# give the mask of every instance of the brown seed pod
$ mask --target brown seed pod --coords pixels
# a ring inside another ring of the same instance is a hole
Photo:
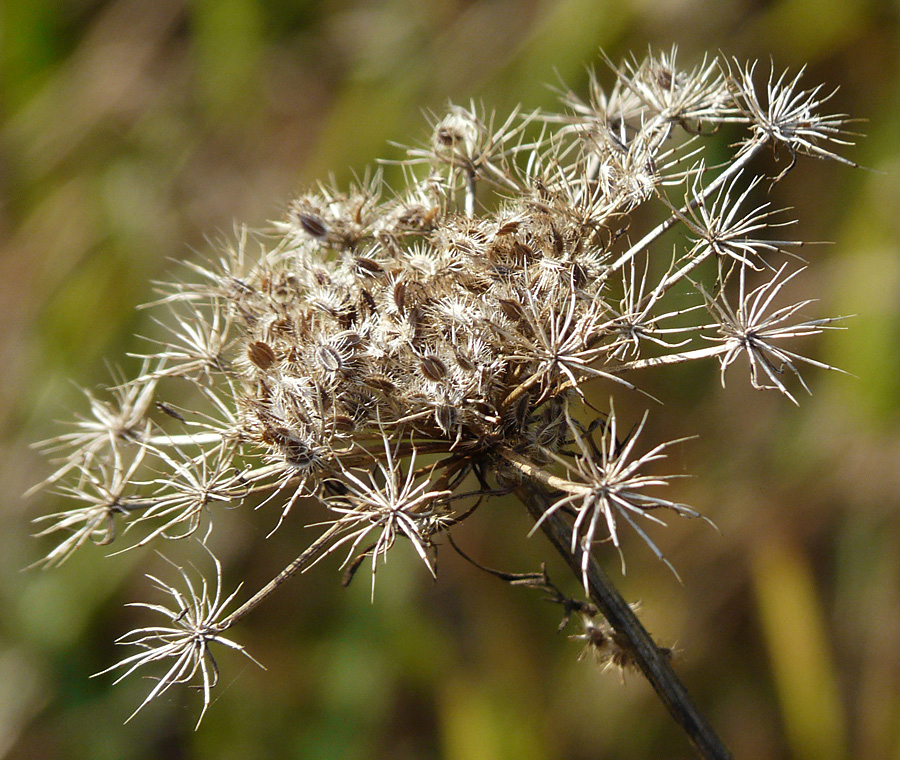
[[[337,335],[336,338],[344,346],[355,349],[362,345],[364,341],[362,336],[358,333],[353,331],[346,331]]]
[[[370,292],[364,288],[361,288],[360,294],[366,307],[367,307],[370,313],[377,314],[378,312],[378,306],[377,302]]]
[[[247,348],[248,357],[251,362],[260,369],[265,370],[272,366],[276,360],[276,356],[273,349],[267,343],[260,341],[254,341],[249,344]]]
[[[428,354],[420,358],[420,370],[425,377],[433,381],[437,382],[443,379],[447,373],[447,367],[440,358],[433,354]]]
[[[328,233],[328,227],[322,218],[317,215],[308,212],[296,211],[294,215],[297,222],[304,231],[312,237],[319,239],[324,239]]]
[[[519,220],[511,220],[500,226],[496,233],[496,236],[505,236],[514,233],[519,227],[521,223]]]
[[[403,312],[405,307],[406,285],[402,280],[395,282],[392,295],[394,303],[399,312]]]
[[[515,242],[512,248],[512,252],[517,259],[528,261],[534,257],[534,250],[527,244],[520,242]]]
[[[356,427],[356,422],[351,416],[340,414],[334,414],[331,418],[331,423],[334,430],[340,432],[352,432]]]
[[[522,322],[526,321],[526,314],[521,304],[511,299],[498,299],[498,303],[501,311],[506,317],[515,322]]]
[[[315,350],[314,355],[316,360],[320,366],[328,372],[338,372],[345,368],[344,362],[340,353],[335,349],[328,345],[319,345]]]
[[[389,394],[394,392],[397,390],[397,386],[389,379],[382,375],[371,375],[363,379],[363,384],[376,390],[380,391],[385,394]]]
[[[454,357],[458,366],[466,372],[473,372],[477,370],[477,365],[458,349],[454,349]]]
[[[381,265],[376,261],[370,258],[360,256],[356,256],[354,259],[354,263],[357,273],[364,275],[375,275],[381,273],[383,270]]]

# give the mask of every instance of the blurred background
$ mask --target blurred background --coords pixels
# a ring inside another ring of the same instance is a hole
[[[675,649],[677,671],[738,759],[900,758],[900,98],[897,0],[727,0],[711,4],[697,0],[331,0],[9,0],[0,5],[0,532],[0,757],[48,759],[251,758],[691,758],[693,752],[649,687],[635,674],[624,679],[577,659],[581,645],[556,632],[560,613],[533,591],[509,588],[444,551],[434,584],[412,553],[393,552],[370,604],[367,572],[345,591],[334,560],[293,581],[234,631],[268,671],[224,652],[221,685],[198,731],[199,694],[175,689],[123,725],[153,684],[136,676],[113,688],[111,676],[89,677],[123,655],[111,642],[143,619],[126,601],[157,601],[144,572],[165,572],[156,554],[138,551],[108,558],[103,548],[88,546],[58,571],[21,571],[51,547],[30,537],[34,517],[66,506],[49,495],[19,496],[50,470],[28,444],[49,437],[85,403],[80,390],[109,383],[108,360],[134,371],[126,356],[150,316],[134,307],[153,298],[152,281],[181,273],[176,262],[213,252],[242,222],[256,228],[279,216],[294,193],[331,173],[343,183],[378,158],[400,155],[388,141],[415,144],[427,136],[423,111],[475,98],[505,114],[513,105],[552,106],[559,81],[582,93],[601,46],[612,59],[678,44],[683,65],[695,65],[708,50],[807,71],[805,82],[840,87],[828,109],[862,118],[866,138],[845,153],[868,171],[807,159],[771,192],[773,204],[795,208],[799,239],[834,242],[803,251],[813,264],[799,284],[816,315],[855,315],[842,330],[796,348],[853,374],[805,371],[813,393],[797,408],[776,394],[753,392],[739,370],[722,391],[715,366],[647,375],[643,387],[665,402],[653,408],[646,443],[699,433],[672,453],[667,469],[697,476],[677,483],[677,497],[715,520],[719,533],[699,521],[678,521],[653,535],[684,581],[680,583],[638,540],[628,539],[626,576],[612,552],[602,560],[659,641]],[[310,541],[311,532],[287,526],[266,542],[271,515],[227,513],[217,538],[229,586],[244,578],[248,592],[269,579]],[[510,505],[500,503],[477,516],[458,537],[471,555],[504,571],[534,571],[546,558],[551,576],[573,594],[577,588],[539,535],[525,541],[530,522]],[[618,411],[636,421],[644,401],[631,399]]]

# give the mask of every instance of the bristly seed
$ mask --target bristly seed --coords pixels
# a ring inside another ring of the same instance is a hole
[[[433,354],[429,354],[420,358],[420,368],[423,375],[430,380],[437,382],[441,381],[447,374],[447,368],[444,362],[440,358]]]
[[[340,353],[335,349],[328,345],[319,345],[315,351],[315,358],[324,369],[329,372],[339,372],[345,367]]]
[[[271,367],[276,362],[276,356],[273,349],[267,343],[260,341],[253,341],[248,346],[247,351],[249,360],[260,369],[265,370]]]
[[[328,233],[328,229],[324,221],[318,216],[309,213],[297,211],[295,216],[299,224],[304,231],[311,236],[318,239],[325,238]]]

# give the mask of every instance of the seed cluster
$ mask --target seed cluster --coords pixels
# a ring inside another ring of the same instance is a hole
[[[168,657],[176,663],[150,697],[172,684],[200,678],[207,703],[214,670],[207,667],[208,641],[241,647],[220,635],[290,576],[340,548],[351,573],[369,556],[374,571],[398,538],[408,539],[433,573],[430,551],[438,536],[472,515],[481,498],[527,483],[550,494],[552,505],[540,520],[563,518],[572,522],[572,554],[580,558],[586,588],[588,559],[598,541],[619,545],[619,523],[631,525],[658,553],[644,527],[663,511],[695,516],[689,508],[651,493],[671,480],[646,468],[665,456],[666,442],[639,453],[642,424],[623,437],[612,408],[589,421],[588,382],[602,393],[633,392],[639,369],[714,358],[724,371],[740,356],[748,357],[752,385],[793,396],[800,362],[831,368],[782,347],[780,341],[819,333],[834,321],[799,317],[807,303],[773,306],[784,284],[804,269],[786,250],[800,241],[778,239],[771,233],[790,223],[766,202],[760,155],[769,146],[790,162],[771,182],[782,179],[800,154],[848,162],[833,151],[849,143],[843,116],[818,113],[830,95],[800,88],[798,77],[772,76],[759,88],[754,67],[719,58],[682,71],[672,51],[614,67],[614,85],[606,91],[592,74],[588,99],[564,91],[562,113],[514,113],[502,122],[470,103],[432,120],[430,140],[400,162],[404,183],[399,193],[387,188],[384,168],[367,173],[346,191],[325,184],[297,198],[267,233],[245,233],[213,264],[190,263],[190,277],[162,288],[157,306],[168,310],[169,337],[145,358],[139,378],[114,384],[109,402],[88,394],[91,413],[44,447],[58,463],[45,483],[81,502],[79,507],[47,517],[41,535],[63,535],[42,564],[58,565],[86,542],[109,544],[121,527],[136,537],[130,544],[209,533],[220,503],[275,502],[281,524],[304,497],[320,499],[335,515],[329,528],[279,577],[229,614],[220,601],[219,564],[215,582],[178,591],[158,580],[156,584],[192,615],[185,633],[183,611],[171,610],[174,627],[140,629],[124,639],[145,651],[123,661],[129,670]],[[176,403],[175,379],[193,391],[193,400]],[[730,156],[722,161],[720,129],[733,138]]]

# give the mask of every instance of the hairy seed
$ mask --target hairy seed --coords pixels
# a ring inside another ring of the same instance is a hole
[[[521,222],[517,220],[513,220],[505,223],[496,231],[496,236],[504,236],[509,235],[515,232],[520,226]]]
[[[527,318],[524,310],[520,303],[510,299],[498,299],[498,303],[503,314],[508,318],[515,322],[524,322]]]
[[[362,336],[355,332],[351,331],[346,331],[337,335],[335,339],[339,340],[344,345],[350,348],[356,348],[362,345],[364,343]]]
[[[260,369],[265,370],[274,364],[276,359],[274,351],[267,343],[260,341],[254,341],[249,344],[247,350],[249,360]]]
[[[328,372],[337,372],[344,368],[344,363],[339,352],[332,347],[327,345],[319,345],[315,351],[315,357],[319,364]]]
[[[364,288],[359,291],[362,298],[368,308],[372,313],[377,314],[378,312],[377,302],[370,292]]]
[[[460,351],[457,348],[454,352],[454,357],[458,366],[466,372],[475,372],[478,366]]]
[[[335,430],[341,432],[352,432],[356,427],[356,422],[351,416],[339,414],[334,414],[331,418],[331,422]]]
[[[372,375],[364,378],[363,383],[367,386],[386,394],[394,393],[398,388],[391,380],[384,376],[380,375]]]
[[[324,221],[318,216],[310,213],[297,211],[295,215],[297,221],[301,227],[306,233],[315,238],[321,239],[327,237],[328,229]]]
[[[440,358],[432,354],[424,355],[420,360],[420,368],[423,375],[427,378],[435,382],[439,381],[445,377],[447,372],[446,366]]]
[[[377,274],[383,271],[382,266],[376,261],[370,258],[358,256],[353,259],[358,273],[365,275],[372,275]]]

